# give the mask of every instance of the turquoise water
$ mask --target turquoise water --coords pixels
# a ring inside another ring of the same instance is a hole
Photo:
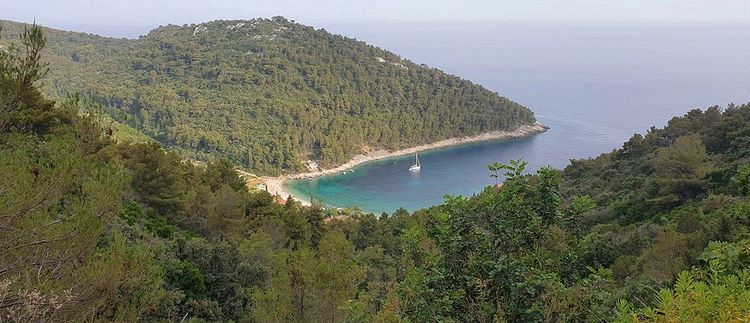
[[[437,67],[481,84],[535,110],[538,120],[551,128],[548,132],[524,139],[478,143],[420,153],[421,173],[410,173],[407,168],[413,163],[413,155],[360,165],[350,173],[290,182],[287,187],[294,194],[309,201],[311,197],[328,205],[340,207],[356,207],[376,213],[391,212],[400,207],[413,210],[441,203],[445,194],[470,195],[495,182],[487,169],[489,162],[523,158],[528,161],[530,172],[542,166],[565,167],[573,158],[588,158],[617,148],[636,132],[643,133],[652,126],[662,127],[672,116],[683,114],[692,108],[750,102],[750,35],[749,26],[713,27],[683,27],[595,28],[539,26],[415,26],[378,26],[332,26],[329,30],[350,35],[396,52],[413,61]]]

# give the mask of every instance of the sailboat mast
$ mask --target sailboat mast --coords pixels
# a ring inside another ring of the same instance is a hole
[[[418,153],[415,153],[415,164],[410,167],[409,170],[412,171],[419,171],[421,167],[418,155]]]

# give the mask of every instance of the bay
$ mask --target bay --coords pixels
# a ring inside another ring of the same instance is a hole
[[[401,206],[411,211],[441,203],[445,194],[470,195],[493,183],[486,165],[495,161],[506,162],[511,159],[522,159],[529,162],[529,172],[546,165],[563,169],[571,159],[594,157],[619,147],[635,133],[643,133],[653,126],[662,127],[672,116],[681,115],[693,108],[750,102],[750,26],[650,26],[624,27],[487,24],[460,25],[452,24],[327,25],[328,30],[360,39],[403,55],[405,59],[439,68],[480,84],[534,110],[539,121],[551,128],[547,133],[515,140],[477,143],[421,153],[422,171],[416,174],[407,171],[415,156],[406,156],[364,164],[347,173],[312,179],[291,181],[286,184],[288,190],[301,199],[313,199],[334,207],[356,207],[369,212],[392,212]]]

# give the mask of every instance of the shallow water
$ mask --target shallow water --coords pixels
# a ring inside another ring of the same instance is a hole
[[[415,174],[408,171],[413,155],[359,165],[353,172],[314,179],[290,181],[286,187],[295,195],[339,207],[356,207],[373,212],[391,212],[400,207],[413,210],[441,203],[445,194],[470,195],[494,183],[487,168],[490,162],[522,158],[529,163],[529,171],[548,165],[559,168],[566,166],[570,159],[592,157],[619,147],[636,132],[643,133],[652,126],[662,127],[673,116],[683,114],[692,108],[750,102],[750,26],[602,28],[538,26],[412,26],[379,26],[332,26],[329,30],[350,35],[401,54],[412,61],[428,64],[479,83],[534,110],[539,121],[551,128],[548,132],[524,139],[478,143],[421,153],[422,171]]]

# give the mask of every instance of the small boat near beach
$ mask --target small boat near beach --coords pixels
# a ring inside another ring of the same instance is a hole
[[[418,153],[416,153],[415,156],[415,164],[410,167],[409,170],[409,171],[416,172],[421,170],[421,165],[419,160]]]

